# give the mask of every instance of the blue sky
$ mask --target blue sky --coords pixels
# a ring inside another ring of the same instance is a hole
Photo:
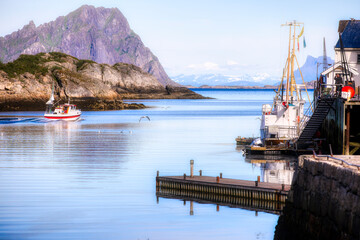
[[[360,19],[360,0],[353,0],[335,1],[331,0],[323,1],[280,1],[190,0],[174,1],[156,0],[152,1],[136,0],[65,0],[58,1],[42,0],[25,1],[21,0],[0,0],[0,36],[4,36],[21,28],[31,20],[37,25],[53,20],[58,16],[65,15],[84,4],[107,7],[117,7],[127,18],[131,27],[142,39],[144,43],[158,58],[170,76],[181,74],[220,73],[233,75],[252,74],[268,74],[272,76],[280,76],[285,61],[288,35],[288,29],[279,26],[288,21],[296,20],[305,24],[305,35],[307,47],[299,52],[298,57],[300,64],[304,63],[307,55],[318,56],[322,55],[322,47],[323,37],[326,38],[328,56],[334,57],[333,47],[337,40],[337,29],[339,20],[352,18]]]

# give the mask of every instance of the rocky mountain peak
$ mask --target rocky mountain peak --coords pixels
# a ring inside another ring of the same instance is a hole
[[[28,25],[25,25],[24,28],[30,29],[34,30],[36,27],[36,26],[33,20],[31,20]]]
[[[4,37],[0,37],[0,61],[5,62],[9,62],[15,60],[21,54],[36,54],[42,52],[62,52],[73,56],[80,59],[88,59],[100,63],[113,64],[120,62],[132,64],[155,76],[158,81],[164,86],[168,85],[173,86],[180,86],[169,78],[157,58],[142,42],[139,36],[132,31],[124,15],[116,8],[95,7],[88,5],[84,5],[65,16],[62,16],[51,22],[43,24],[37,27],[32,21],[20,30]]]

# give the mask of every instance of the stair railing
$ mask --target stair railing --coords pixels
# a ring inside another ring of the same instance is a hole
[[[299,125],[299,138],[303,130],[306,126],[307,122],[308,122],[312,115],[315,110],[315,101],[312,101],[300,120]]]

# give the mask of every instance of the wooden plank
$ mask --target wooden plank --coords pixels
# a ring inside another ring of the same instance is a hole
[[[158,177],[157,180],[174,180],[178,182],[191,183],[195,183],[207,185],[209,184],[212,185],[224,186],[228,185],[230,187],[240,187],[255,188],[261,190],[261,189],[268,190],[278,191],[282,191],[286,192],[289,191],[291,186],[289,185],[284,184],[284,190],[282,190],[282,184],[269,183],[263,182],[259,182],[257,187],[255,184],[255,181],[239,180],[237,179],[221,178],[217,184],[216,177],[202,176],[186,177],[185,181],[183,176],[168,176],[166,177]]]

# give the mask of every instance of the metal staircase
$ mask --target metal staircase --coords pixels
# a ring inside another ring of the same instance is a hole
[[[315,109],[313,113],[312,112],[312,108],[313,102],[311,105],[304,115],[304,116],[300,123],[300,134],[298,139],[297,140],[297,144],[304,144],[312,140],[313,137],[323,122],[331,108],[336,98],[332,97],[330,98],[321,98],[317,100]]]

